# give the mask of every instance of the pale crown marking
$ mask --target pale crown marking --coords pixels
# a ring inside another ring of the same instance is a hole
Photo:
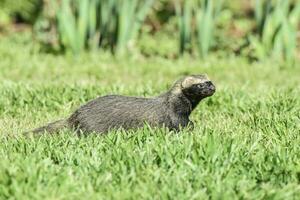
[[[203,83],[209,81],[209,77],[208,79],[207,75],[202,75],[204,76],[189,76],[185,78],[182,82],[181,86],[183,87],[181,88],[188,88],[195,84],[198,84]]]

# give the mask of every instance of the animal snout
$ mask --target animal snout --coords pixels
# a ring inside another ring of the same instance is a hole
[[[215,85],[210,81],[208,81],[207,80],[206,85],[210,90],[215,91],[216,90]]]

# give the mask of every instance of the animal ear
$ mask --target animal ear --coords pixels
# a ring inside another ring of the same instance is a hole
[[[195,85],[195,78],[191,77],[186,77],[182,82],[181,84],[182,88],[187,88],[193,85],[194,83]]]

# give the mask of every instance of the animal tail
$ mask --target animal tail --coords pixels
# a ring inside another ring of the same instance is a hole
[[[46,132],[49,133],[54,133],[58,132],[62,129],[67,128],[69,127],[68,122],[67,120],[63,119],[61,120],[60,120],[53,122],[41,127],[35,129],[24,133],[27,134],[32,133],[37,134],[41,134]]]

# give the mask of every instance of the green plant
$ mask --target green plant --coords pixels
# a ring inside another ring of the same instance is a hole
[[[83,50],[85,46],[88,29],[88,20],[89,20],[88,16],[89,12],[89,1],[87,0],[80,1],[80,0],[76,1],[68,0],[63,0],[59,6],[57,13],[57,19],[59,34],[62,43],[66,48],[70,48],[74,53],[78,53]],[[78,16],[75,15],[74,8],[78,12]]]
[[[222,0],[217,1],[207,0],[202,0],[201,3],[201,11],[197,11],[196,14],[196,20],[197,26],[196,24],[197,32],[197,39],[199,51],[201,56],[206,56],[212,45],[214,41],[214,31],[216,23],[217,17],[221,9],[222,5]]]
[[[85,48],[100,47],[104,48],[108,47],[115,53],[120,54],[124,54],[126,50],[136,38],[138,34],[142,24],[154,1],[155,0],[148,0],[143,2],[136,0],[64,0],[60,1],[52,1],[55,5],[58,30],[59,37],[61,38],[61,45],[70,50],[74,53],[78,53]]]
[[[259,0],[255,0],[255,15],[258,37],[250,36],[254,49],[258,58],[264,58],[270,55],[279,58],[283,58],[290,61],[294,59],[296,51],[297,45],[297,34],[299,26],[300,20],[300,3],[296,1],[286,0],[265,1]]]
[[[180,53],[182,54],[187,50],[191,52],[193,48],[192,42],[195,40],[198,51],[201,56],[205,57],[208,53],[213,44],[214,40],[214,31],[216,24],[217,18],[221,10],[222,4],[222,0],[214,0],[216,1],[208,0],[196,0],[192,1],[177,1],[175,6],[178,19],[179,31],[180,35],[179,39],[180,43]]]
[[[115,59],[107,53],[90,52],[79,57],[75,61],[63,55],[43,54],[33,51],[34,46],[30,36],[18,33],[1,38],[0,50],[0,199],[41,199],[45,200],[62,199],[173,199],[186,200],[245,199],[249,200],[266,199],[297,200],[300,195],[299,175],[300,169],[300,96],[300,67],[291,67],[286,63],[280,64],[278,62],[250,63],[242,57],[221,58],[213,54],[207,61],[186,58],[173,60],[156,57],[132,60],[127,58]],[[74,135],[71,130],[51,135],[47,134],[36,137],[22,137],[21,132],[31,129],[54,119],[66,117],[78,106],[98,96],[110,94],[121,94],[133,96],[155,96],[166,90],[175,79],[183,75],[206,72],[218,85],[218,90],[212,98],[203,101],[191,116],[195,123],[194,131],[183,131],[177,134],[163,130],[154,130],[146,127],[137,131],[113,131],[106,135],[93,134],[85,136]]]
[[[8,21],[15,20],[16,18],[21,21],[23,22],[30,23],[34,23],[39,14],[40,7],[42,6],[42,0],[12,0],[14,1],[8,0],[0,0],[0,14],[1,16],[2,14],[2,19],[0,15],[0,22],[3,20]]]
[[[179,45],[180,53],[183,54],[186,50],[191,51],[192,33],[193,35],[192,26],[193,8],[192,1],[186,1],[178,3],[178,1],[175,6],[178,19],[179,35]]]

